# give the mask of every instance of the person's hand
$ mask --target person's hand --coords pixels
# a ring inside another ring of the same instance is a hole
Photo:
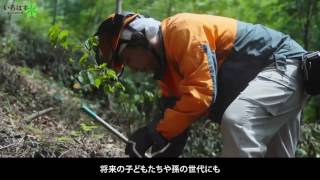
[[[180,156],[183,152],[183,150],[187,142],[187,139],[189,135],[189,129],[187,129],[181,134],[177,136],[170,140],[170,146],[164,151],[160,153],[155,153],[161,151],[161,147],[153,146],[152,147],[152,151],[153,157],[161,157],[176,158]]]
[[[126,146],[125,153],[130,156],[128,157],[132,157],[136,158],[137,157],[142,158],[146,157],[146,151],[151,147],[156,147],[160,151],[158,152],[154,152],[155,154],[160,153],[166,150],[170,145],[169,141],[165,140],[159,133],[155,134],[150,132],[150,127],[146,126],[144,127],[139,129],[135,131],[129,139],[129,144],[128,142]]]
[[[159,121],[152,121],[148,126],[141,128],[134,132],[130,138],[130,143],[127,144],[126,149],[126,153],[131,157],[146,157],[145,152],[151,147],[152,157],[179,157],[182,153],[188,138],[189,134],[189,129],[186,130],[181,134],[174,138],[169,141],[160,135],[156,130],[156,126]],[[160,115],[157,119],[159,120],[163,118],[163,116],[165,109],[170,108],[174,106],[178,98],[176,97],[161,97],[159,103]]]
[[[185,131],[185,132],[169,141],[167,140],[163,137],[157,132],[156,133],[155,126],[156,126],[155,122],[153,122],[149,124],[149,125],[139,129],[133,133],[131,137],[129,139],[130,142],[127,144],[125,152],[130,157],[139,157],[141,158],[146,157],[145,153],[151,146],[151,157],[179,157],[181,154],[186,143],[188,135],[188,130]]]

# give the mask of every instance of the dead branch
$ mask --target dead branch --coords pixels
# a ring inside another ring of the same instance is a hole
[[[30,115],[23,120],[27,122],[31,121],[31,120],[36,118],[53,110],[55,108],[49,107],[51,108],[48,108],[44,110],[36,112]]]

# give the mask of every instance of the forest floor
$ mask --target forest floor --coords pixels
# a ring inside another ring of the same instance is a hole
[[[93,119],[82,112],[80,108],[81,100],[72,93],[72,91],[60,86],[54,82],[42,77],[38,74],[23,68],[11,65],[0,59],[0,157],[97,157],[125,157],[124,152],[124,144],[119,141],[102,127],[93,123]],[[38,112],[47,109],[52,110],[35,118],[30,118]]]

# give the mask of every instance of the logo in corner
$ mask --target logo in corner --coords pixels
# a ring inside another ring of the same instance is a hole
[[[28,17],[34,17],[36,16],[38,12],[38,8],[36,4],[31,2],[29,2],[26,6],[26,8],[25,13],[26,13]]]

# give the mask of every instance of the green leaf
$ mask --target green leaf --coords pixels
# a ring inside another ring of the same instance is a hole
[[[60,136],[62,137],[58,137],[56,140],[60,142],[68,142],[72,141],[72,138],[67,136]]]
[[[93,38],[93,46],[97,47],[99,44],[98,38],[99,37],[95,36]]]
[[[107,68],[107,64],[105,63],[102,64],[98,66],[100,67],[98,67],[99,69],[103,69]]]
[[[94,67],[91,67],[87,68],[87,71],[91,72],[95,72],[96,70],[96,68]]]
[[[95,85],[95,77],[93,73],[89,72],[87,72],[87,76],[89,80],[89,82],[91,85]]]
[[[92,125],[87,125],[83,123],[81,123],[80,126],[81,130],[85,132],[88,132],[93,130],[94,129],[98,128],[98,126]]]
[[[66,41],[62,42],[60,42],[61,45],[63,49],[67,50],[69,46],[69,43]]]
[[[87,42],[89,50],[93,49],[93,47],[97,47],[98,45],[98,38],[95,36],[90,37],[87,41]]]
[[[68,58],[68,63],[72,64],[74,61],[75,60],[71,57]]]
[[[60,32],[59,35],[59,40],[62,42],[66,41],[69,34],[70,33],[66,30],[64,30]]]
[[[88,53],[84,53],[80,59],[79,62],[79,64],[83,66],[86,61],[87,63],[88,57],[89,59],[89,54]]]
[[[101,79],[100,78],[96,78],[94,82],[95,85],[98,89],[100,87],[101,83]]]
[[[117,79],[117,75],[116,75],[115,71],[114,71],[110,69],[108,69],[106,73],[108,79]]]
[[[81,132],[80,131],[76,131],[72,130],[71,132],[71,136],[76,136],[77,137],[81,135]]]
[[[58,41],[58,37],[60,30],[60,26],[56,24],[57,25],[55,25],[49,28],[51,29],[48,30],[48,34],[51,44],[56,45],[56,44]]]
[[[113,87],[109,85],[105,85],[104,87],[104,91],[106,94],[113,93],[114,93],[114,89],[115,91],[114,87]]]
[[[149,91],[145,90],[147,91],[144,91],[144,94],[149,98],[147,99],[152,100],[154,98],[154,94]]]
[[[80,83],[85,84],[89,83],[89,79],[86,71],[81,71],[78,76],[78,79]]]
[[[143,102],[143,96],[137,95],[139,94],[134,94],[133,98],[134,102],[139,102],[139,103]]]
[[[119,82],[116,82],[114,86],[118,89],[123,90],[121,91],[125,91],[125,87]]]

